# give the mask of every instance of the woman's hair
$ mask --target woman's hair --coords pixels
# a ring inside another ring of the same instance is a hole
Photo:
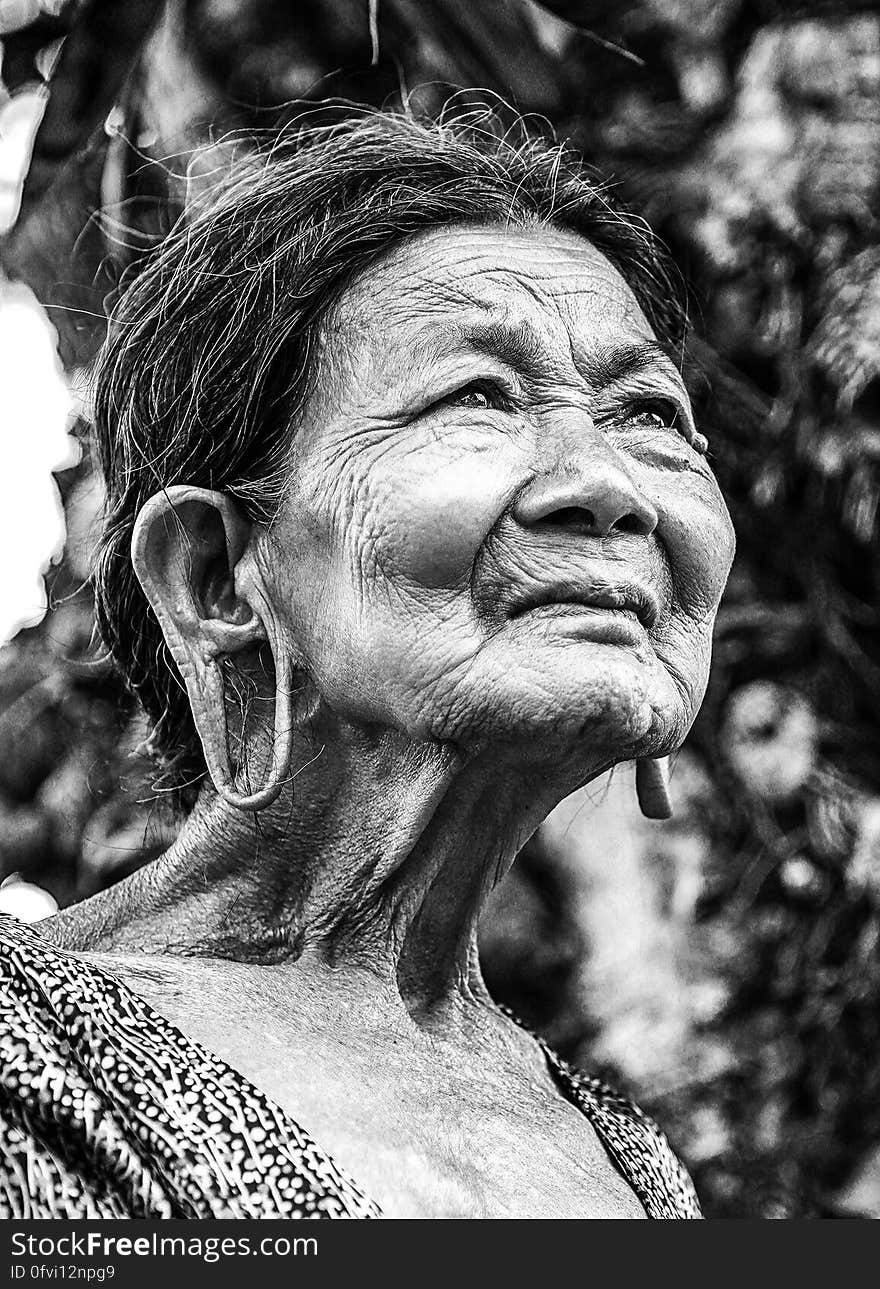
[[[130,552],[135,517],[150,495],[177,482],[221,490],[235,497],[251,520],[271,521],[289,478],[291,437],[315,375],[316,332],[353,277],[404,239],[425,230],[462,225],[551,226],[580,234],[607,257],[629,284],[659,338],[677,346],[683,341],[684,317],[680,289],[647,225],[622,210],[570,149],[530,135],[522,122],[504,130],[492,113],[448,114],[433,122],[365,110],[336,125],[302,126],[254,146],[190,204],[170,234],[117,297],[96,374],[95,429],[108,498],[94,576],[98,623],[104,642],[154,725],[151,745],[163,764],[163,782],[187,801],[206,770],[185,690],[133,569]]]

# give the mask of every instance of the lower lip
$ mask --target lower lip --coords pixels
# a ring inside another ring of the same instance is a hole
[[[573,603],[561,602],[534,607],[520,616],[525,620],[539,619],[552,622],[565,630],[567,634],[572,634],[598,642],[628,644],[638,643],[644,640],[645,630],[636,614],[632,610],[607,608]]]

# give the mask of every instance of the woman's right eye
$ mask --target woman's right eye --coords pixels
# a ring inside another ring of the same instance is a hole
[[[471,386],[457,392],[453,397],[452,402],[457,406],[461,406],[481,408],[488,408],[490,404],[489,397],[485,390],[475,386]]]

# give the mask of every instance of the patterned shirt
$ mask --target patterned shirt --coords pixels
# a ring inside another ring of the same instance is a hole
[[[235,1069],[181,1032],[120,981],[78,957],[53,949],[32,929],[0,915],[0,1218],[376,1218],[383,1212],[298,1124]],[[652,1218],[697,1218],[701,1211],[690,1179],[657,1126],[633,1104],[598,1081],[574,1070],[539,1040],[559,1091],[585,1114],[616,1167]]]

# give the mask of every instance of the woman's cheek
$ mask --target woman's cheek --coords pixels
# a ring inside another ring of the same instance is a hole
[[[698,621],[715,612],[725,588],[735,549],[734,531],[727,509],[715,480],[689,472],[678,476],[653,491],[652,499],[659,515],[658,534],[668,553],[676,596],[683,609]]]
[[[416,453],[402,469],[392,471],[387,478],[387,506],[393,516],[386,571],[394,571],[409,582],[427,588],[449,588],[468,578],[479,549],[503,512],[519,483],[514,462],[488,447],[481,451],[470,447],[453,451]]]

